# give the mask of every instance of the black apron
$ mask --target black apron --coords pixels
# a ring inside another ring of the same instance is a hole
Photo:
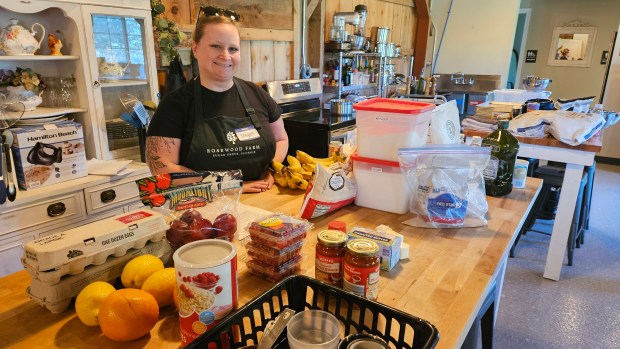
[[[241,169],[244,180],[253,180],[260,179],[275,155],[275,143],[270,129],[268,125],[262,126],[259,119],[254,110],[250,105],[240,84],[234,77],[233,81],[247,115],[242,117],[221,115],[213,117],[204,117],[199,76],[194,82],[194,100],[195,105],[194,128],[188,154],[182,165],[197,171],[216,170],[228,170]]]

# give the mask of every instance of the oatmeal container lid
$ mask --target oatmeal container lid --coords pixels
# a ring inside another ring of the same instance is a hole
[[[343,232],[338,230],[324,230],[320,232],[317,237],[317,240],[321,243],[328,246],[340,246],[345,244],[347,239],[347,235]]]
[[[232,260],[236,255],[237,251],[235,245],[229,241],[218,239],[206,239],[192,242],[184,245],[177,249],[173,256],[174,263],[177,267],[181,266],[191,268],[205,268],[212,267],[224,264]]]
[[[365,256],[372,256],[376,255],[379,251],[379,245],[373,241],[366,239],[360,238],[358,239],[352,239],[347,242],[347,249],[351,252],[358,255]]]

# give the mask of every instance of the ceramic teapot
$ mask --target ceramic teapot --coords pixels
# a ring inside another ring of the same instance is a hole
[[[113,62],[107,62],[103,57],[98,58],[99,62],[98,67],[100,78],[106,80],[117,80],[123,77],[125,73],[125,71],[129,65],[129,63],[123,68],[119,63]]]
[[[13,18],[9,20],[9,24],[7,27],[3,28],[0,34],[0,51],[4,52],[4,55],[33,55],[38,50],[45,35],[45,29],[41,24],[37,23],[33,24],[30,31],[19,25],[17,19]],[[37,33],[33,28],[38,25],[41,29],[41,36],[39,40],[34,37]]]

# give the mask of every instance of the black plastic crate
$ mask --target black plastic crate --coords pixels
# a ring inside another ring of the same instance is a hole
[[[229,316],[191,343],[185,348],[240,348],[247,345],[257,344],[267,322],[275,317],[286,307],[298,312],[308,309],[318,309],[327,311],[333,314],[340,320],[345,336],[354,333],[370,333],[381,337],[393,348],[421,349],[434,348],[440,338],[437,328],[429,322],[380,303],[371,301],[333,286],[302,275],[295,275],[285,279]],[[288,348],[285,330],[276,342],[273,348]]]

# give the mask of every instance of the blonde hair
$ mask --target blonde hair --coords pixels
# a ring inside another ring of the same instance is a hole
[[[196,43],[198,43],[204,35],[204,29],[207,25],[212,24],[229,24],[234,26],[237,30],[239,32],[238,28],[237,23],[230,18],[226,16],[206,16],[202,15],[199,19],[196,24],[195,30],[192,35],[192,40]]]

